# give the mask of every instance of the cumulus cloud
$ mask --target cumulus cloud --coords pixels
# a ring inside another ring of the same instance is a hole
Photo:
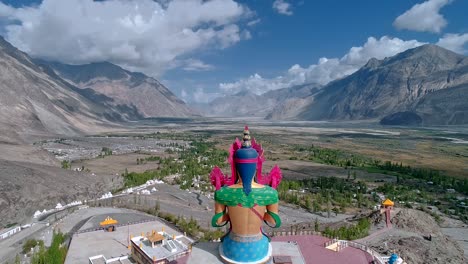
[[[460,54],[464,54],[468,53],[468,33],[464,33],[466,34],[446,34],[441,38],[439,38],[438,42],[435,44],[440,46],[453,51]]]
[[[44,0],[41,4],[33,7],[14,8],[0,3],[0,15],[14,22],[5,27],[6,37],[12,44],[34,56],[69,63],[85,63],[99,61],[110,61],[134,70],[139,70],[154,75],[159,75],[175,65],[182,65],[188,69],[207,69],[211,67],[200,61],[192,61],[191,66],[177,61],[182,57],[186,58],[201,50],[211,48],[224,49],[250,36],[246,31],[241,29],[239,25],[241,20],[251,17],[252,12],[246,7],[237,3],[233,0],[176,0],[170,1],[134,0],[130,1],[110,0],[104,1],[82,0]]]
[[[215,67],[213,65],[207,64],[200,60],[196,59],[189,59],[185,61],[185,65],[183,67],[184,70],[189,71],[206,71],[213,70]]]
[[[439,33],[447,24],[447,22],[443,16],[439,12],[441,8],[448,4],[452,2],[452,0],[428,0],[428,1],[415,5],[404,13],[396,18],[393,24],[397,29],[405,29],[423,32],[430,32]]]
[[[352,47],[345,55],[340,58],[320,58],[317,63],[304,68],[297,64],[290,67],[288,71],[279,76],[271,78],[265,78],[258,74],[254,74],[246,78],[230,83],[219,83],[219,89],[226,94],[234,94],[246,90],[259,95],[272,90],[289,87],[296,85],[313,83],[311,84],[324,85],[333,80],[352,74],[365,64],[371,58],[382,59],[421,45],[426,44],[415,40],[404,41],[398,38],[392,38],[385,36],[378,39],[370,36],[364,45],[359,47]]]
[[[273,3],[273,9],[274,9],[280,14],[285,15],[289,15],[287,16],[293,15],[293,12],[291,10],[291,4],[283,0],[275,0]]]

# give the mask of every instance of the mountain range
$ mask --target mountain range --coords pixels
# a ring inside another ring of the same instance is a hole
[[[297,86],[268,92],[261,95],[255,95],[245,92],[217,99],[210,105],[210,112],[229,114],[235,116],[254,115],[276,120],[332,120],[336,121],[357,120],[381,120],[381,124],[402,125],[455,125],[468,123],[468,57],[460,55],[435,45],[427,44],[398,54],[382,60],[370,59],[367,64],[354,73],[343,78],[333,81],[322,87],[312,84]],[[240,102],[244,105],[240,108],[235,106]]]
[[[156,80],[141,73],[132,73],[108,62],[83,65],[68,65],[33,59],[0,37],[0,142],[13,142],[22,141],[33,135],[52,135],[56,134],[75,135],[85,132],[97,132],[107,127],[117,125],[121,122],[149,117],[185,117],[193,115],[187,105]]]
[[[372,59],[355,73],[322,86],[315,84],[307,84],[275,90],[259,95],[246,91],[218,98],[205,107],[205,112],[213,116],[254,116],[274,120],[331,120],[336,121],[359,120],[376,120],[385,125],[451,125],[468,124],[468,57],[455,53],[434,45],[424,45],[382,60]],[[190,117],[198,114],[156,79],[137,72],[131,72],[109,62],[94,63],[83,65],[71,65],[32,58],[17,49],[0,37],[0,142],[20,141],[31,135],[51,135],[58,134],[75,135],[84,132],[98,132],[110,126],[119,126],[122,122],[154,117]]]
[[[281,119],[292,118],[296,115],[295,110],[301,109],[301,98],[305,98],[318,91],[321,86],[314,84],[304,84],[286,88],[270,91],[260,95],[247,91],[242,91],[233,95],[227,95],[216,99],[207,105],[201,107],[207,116],[236,116],[265,117],[269,119],[274,115],[276,115],[276,111],[281,111]]]
[[[372,59],[358,71],[351,75],[342,79],[334,81],[312,96],[309,102],[296,118],[308,120],[346,120],[379,119],[398,113],[408,112],[420,117],[422,125],[447,125],[468,123],[468,58],[434,45],[424,45],[382,60]],[[404,122],[405,118],[400,121]]]
[[[114,106],[125,106],[134,109],[138,114],[137,118],[158,117],[186,117],[191,116],[193,111],[181,100],[174,95],[171,91],[155,79],[138,72],[131,72],[109,62],[92,63],[83,65],[71,65],[54,62],[49,62],[41,60],[36,60],[37,64],[48,66],[59,76],[68,82],[81,89],[83,93],[97,93],[104,96],[100,98],[95,98],[98,103],[105,101]]]

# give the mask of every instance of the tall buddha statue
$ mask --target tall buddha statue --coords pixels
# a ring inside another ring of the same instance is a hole
[[[278,214],[278,194],[276,189],[281,179],[281,171],[276,165],[269,174],[262,175],[262,164],[264,160],[262,147],[250,138],[250,133],[246,125],[243,135],[243,141],[236,140],[231,147],[229,158],[231,166],[231,177],[225,176],[218,167],[214,168],[210,175],[211,180],[216,189],[215,194],[215,214],[212,219],[212,227],[221,227],[229,223],[230,227],[229,231],[222,239],[219,251],[222,258],[226,263],[266,263],[270,260],[272,251],[269,238],[262,232],[262,224],[265,223],[271,227],[278,227],[282,224]]]

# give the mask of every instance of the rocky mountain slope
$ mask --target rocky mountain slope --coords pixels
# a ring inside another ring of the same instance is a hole
[[[426,125],[447,125],[468,124],[468,81],[467,83],[457,86],[437,91],[429,94],[425,96],[414,106],[413,111],[421,117]]]
[[[383,125],[455,125],[468,123],[468,58],[437,46],[429,44],[405,51],[392,57],[381,60],[370,59],[367,64],[355,73],[341,79],[333,81],[323,87],[311,84],[271,91],[261,95],[245,92],[217,99],[209,105],[209,112],[214,113],[219,116],[238,116],[242,115],[262,117],[275,120],[293,119],[298,120],[381,120]]]
[[[270,91],[260,95],[255,94],[248,91],[243,91],[233,95],[221,97],[216,99],[207,106],[204,107],[207,116],[224,116],[235,117],[241,116],[274,118],[281,119],[293,117],[297,114],[293,109],[301,109],[297,107],[304,98],[306,98],[318,90],[319,85],[307,84],[306,85],[302,85]]]
[[[383,60],[372,59],[363,67],[355,73],[342,79],[334,81],[325,86],[321,91],[307,98],[307,103],[295,118],[309,120],[344,120],[377,119],[400,112],[411,112],[421,117],[423,124],[460,124],[467,123],[466,115],[468,115],[466,104],[468,96],[465,92],[468,85],[468,58],[444,49],[434,45],[425,45],[401,53]]]
[[[269,113],[273,108],[275,103],[274,99],[263,96],[257,95],[253,93],[247,91],[243,91],[236,94],[222,97],[216,99],[204,107],[204,112],[206,116],[218,116],[237,117],[241,116],[258,117],[263,117]]]
[[[57,134],[74,135],[82,131],[91,131],[100,126],[108,125],[112,121],[118,120],[122,118],[119,111],[101,105],[97,105],[81,94],[77,92],[75,88],[35,64],[29,56],[14,47],[0,37],[0,142],[14,142],[21,141],[29,135],[50,135]]]
[[[306,84],[269,92],[274,95],[277,100],[276,105],[266,117],[266,119],[293,119],[300,114],[303,109],[309,104],[314,95],[320,91],[321,86],[314,84]]]
[[[95,92],[105,96],[104,100],[109,99],[109,103],[116,107],[133,109],[143,117],[186,117],[193,116],[193,112],[183,101],[178,98],[167,88],[155,79],[138,72],[132,72],[125,70],[118,66],[108,62],[94,63],[82,65],[69,65],[56,62],[48,62],[41,60],[37,60],[38,64],[49,66],[55,73],[75,86],[81,88],[85,92]],[[99,98],[94,98],[99,103],[103,101]]]
[[[51,136],[59,134],[66,135],[74,135],[84,132],[97,132],[117,122],[140,119],[146,117],[182,117],[193,116],[192,112],[187,105],[156,80],[141,73],[130,72],[110,63],[96,63],[85,65],[68,65],[57,63],[50,63],[40,60],[30,58],[26,53],[22,52],[0,37],[0,142],[22,142],[31,135],[39,136],[44,135]]]

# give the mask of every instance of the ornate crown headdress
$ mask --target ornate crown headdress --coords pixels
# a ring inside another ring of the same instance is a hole
[[[231,146],[229,152],[228,162],[231,164],[231,176],[224,175],[218,167],[215,167],[210,174],[211,181],[217,190],[226,185],[231,185],[236,183],[238,170],[244,164],[248,165],[255,164],[255,175],[257,183],[268,185],[276,189],[282,178],[281,171],[277,165],[274,166],[270,172],[265,175],[262,174],[262,165],[265,160],[264,155],[264,151],[261,145],[256,142],[255,139],[250,137],[250,132],[247,125],[245,126],[243,134],[242,142],[237,138]],[[250,185],[251,177],[250,180],[246,178]],[[249,188],[243,190],[249,192]],[[243,183],[247,182],[243,178]]]

